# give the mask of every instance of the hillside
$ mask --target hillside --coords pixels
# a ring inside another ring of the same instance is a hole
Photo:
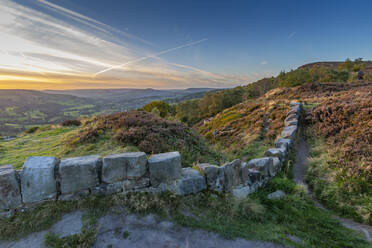
[[[316,67],[323,67],[336,70],[339,66],[340,65],[344,63],[345,62],[330,61],[328,61],[323,62],[316,62],[303,65],[297,68],[300,69],[308,69]],[[366,73],[372,73],[372,61],[363,61],[365,65],[365,67],[361,70],[364,71]]]
[[[14,135],[32,126],[46,124],[56,124],[68,119],[81,118],[101,114],[106,114],[139,108],[151,101],[158,100],[164,100],[170,102],[177,102],[196,98],[200,98],[208,91],[212,91],[215,89],[203,88],[197,89],[173,90],[133,89],[82,90],[48,91],[16,90],[0,90],[0,135]]]
[[[351,82],[310,82],[295,86],[289,81],[284,80],[293,71],[276,78],[264,79],[248,86],[208,93],[201,99],[183,102],[171,107],[160,100],[148,105],[148,112],[137,110],[113,114],[82,118],[80,126],[58,125],[45,125],[29,131],[10,141],[0,141],[0,164],[13,164],[16,169],[21,169],[26,158],[30,156],[47,155],[66,158],[94,154],[104,155],[133,151],[144,151],[149,154],[179,150],[181,154],[182,166],[189,167],[205,162],[220,165],[237,158],[247,161],[253,158],[262,157],[267,149],[274,146],[274,140],[278,138],[291,101],[301,101],[304,105],[299,133],[307,142],[310,152],[308,168],[305,175],[306,182],[320,202],[340,215],[353,218],[358,221],[371,224],[372,200],[371,158],[372,83],[360,80]],[[296,143],[284,162],[282,171],[258,191],[243,199],[235,199],[231,195],[212,191],[181,197],[167,193],[159,195],[135,193],[83,199],[71,202],[47,202],[34,211],[18,214],[11,220],[0,220],[0,238],[10,239],[49,228],[65,214],[75,210],[88,211],[90,220],[89,233],[79,234],[72,239],[47,236],[47,243],[52,246],[56,244],[91,244],[95,242],[96,224],[102,216],[112,215],[111,211],[145,214],[160,214],[182,226],[216,232],[227,238],[242,237],[248,239],[265,240],[295,247],[369,247],[369,243],[363,239],[362,235],[343,227],[331,212],[318,208],[307,194],[306,187],[293,182],[293,166],[297,165],[299,153]],[[268,195],[281,190],[284,194],[283,198],[269,200]],[[165,107],[164,118],[158,117],[163,111]],[[284,87],[283,82],[288,83],[291,87]],[[35,215],[38,221],[35,225]],[[123,232],[127,236],[131,233]]]
[[[194,161],[219,163],[223,156],[210,149],[203,139],[193,130],[181,123],[163,119],[146,112],[133,110],[116,114],[106,115],[83,119],[80,127],[72,126],[48,125],[40,127],[32,133],[24,133],[14,140],[8,141],[0,141],[0,164],[12,164],[18,169],[22,168],[25,159],[30,156],[45,156],[68,157],[80,156],[93,154],[105,155],[133,151],[144,151],[150,154],[178,150],[182,155],[182,162],[184,166],[191,166]]]

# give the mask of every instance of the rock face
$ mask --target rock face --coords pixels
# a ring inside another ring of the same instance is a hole
[[[282,138],[287,139],[294,139],[296,137],[297,127],[298,126],[288,126],[284,128],[283,129],[281,133]]]
[[[86,190],[94,187],[98,185],[99,181],[98,172],[102,164],[101,157],[93,155],[93,156],[80,157],[74,158],[63,159],[60,164],[59,169],[61,192],[63,194],[75,193],[82,190]]]
[[[196,165],[199,171],[203,172],[201,173],[206,177],[207,185],[210,190],[222,191],[224,183],[225,177],[223,168],[219,167],[218,166],[205,163],[201,164]]]
[[[182,170],[182,178],[176,181],[175,190],[177,194],[182,195],[186,195],[190,194],[197,193],[207,188],[205,178],[201,175],[199,171],[191,168],[185,168],[183,169]]]
[[[22,204],[21,199],[20,188],[16,178],[16,176],[14,168],[10,165],[5,165],[0,167],[0,212],[11,209],[14,209],[18,207]]]
[[[145,175],[147,171],[147,158],[145,152],[136,152],[132,153],[127,153],[111,155],[108,156],[103,159],[102,174],[102,181],[106,183],[114,183],[120,181],[128,179],[137,179]]]
[[[170,152],[168,153],[158,154],[151,156],[148,162],[150,175],[150,179],[151,185],[156,187],[162,183],[169,183],[181,177],[182,166],[181,165],[181,158],[179,152]]]
[[[30,203],[37,202],[50,199],[55,199],[57,195],[56,181],[55,174],[55,169],[58,164],[59,160],[54,157],[28,157],[24,165],[23,169],[21,173],[21,182],[22,198],[24,203]]]

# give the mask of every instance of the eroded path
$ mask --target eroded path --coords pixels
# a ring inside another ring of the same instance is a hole
[[[301,134],[298,139],[296,154],[296,161],[293,167],[293,180],[298,184],[303,184],[307,186],[304,179],[309,156],[309,146]],[[335,218],[339,220],[342,225],[348,228],[356,231],[362,233],[369,242],[372,242],[372,226],[362,224],[349,219],[342,218],[333,214]],[[312,195],[310,191],[309,192],[310,196],[314,202],[315,206],[325,211],[329,211]]]
[[[162,220],[151,214],[142,217],[132,214],[128,215],[124,214],[110,214],[100,218],[98,222],[97,237],[96,242],[93,248],[104,248],[108,247],[115,248],[129,247],[134,248],[200,248],[198,247],[208,248],[284,248],[284,246],[269,242],[255,241],[251,241],[239,238],[237,239],[226,239],[217,234],[201,230],[182,227],[171,222]],[[75,211],[66,215],[49,230],[31,234],[17,241],[11,242],[0,242],[0,247],[5,248],[31,248],[35,247],[42,248],[46,247],[44,243],[45,236],[49,231],[60,237],[64,237],[81,233],[82,221],[83,212],[79,211]]]

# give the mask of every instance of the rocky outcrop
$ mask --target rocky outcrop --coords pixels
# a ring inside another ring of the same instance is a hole
[[[135,191],[158,193],[159,192],[170,191],[180,195],[194,194],[207,189],[215,191],[232,193],[235,197],[242,198],[255,191],[266,183],[280,171],[297,134],[299,119],[301,111],[301,103],[291,103],[291,108],[285,120],[285,125],[280,138],[275,141],[275,147],[268,149],[265,153],[265,157],[253,159],[247,162],[237,159],[222,166],[207,164],[197,164],[192,168],[182,168],[180,152],[172,152],[152,155],[148,160],[145,153],[141,152],[114,154],[102,158],[96,155],[74,158],[67,158],[60,161],[53,157],[30,157],[26,161],[18,179],[17,174],[11,165],[0,166],[0,217],[9,217],[13,215],[14,210],[32,204],[48,200],[71,200],[92,195],[99,195],[124,194]],[[280,191],[268,197],[275,200],[283,196]]]

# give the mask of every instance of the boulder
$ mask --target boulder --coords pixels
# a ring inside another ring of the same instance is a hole
[[[233,187],[240,184],[241,180],[240,172],[241,170],[241,163],[240,159],[237,159],[233,161],[222,166],[221,168],[223,169],[224,173],[224,191],[228,192],[232,190]]]
[[[5,210],[14,209],[18,207],[22,204],[21,198],[20,187],[17,180],[15,171],[12,165],[5,165],[4,166],[0,166],[0,212]]]
[[[181,162],[181,158],[179,152],[168,152],[170,153],[165,153],[152,155],[148,161],[149,170],[150,174],[150,179],[151,185],[155,187],[163,183],[170,183],[175,180],[180,178],[182,170]]]
[[[131,152],[133,153],[128,153],[109,155],[103,159],[102,174],[102,181],[106,183],[112,183],[129,179],[137,179],[143,176],[147,171],[147,158],[145,152]]]
[[[265,156],[272,157],[276,157],[280,159],[281,161],[285,158],[283,157],[287,154],[285,154],[285,150],[284,150],[281,148],[271,148],[267,150],[264,154]]]
[[[223,168],[219,167],[218,166],[205,163],[201,164],[197,164],[196,166],[199,171],[205,176],[207,183],[208,188],[211,190],[221,191],[223,190],[224,180],[224,172]]]
[[[57,194],[57,190],[55,174],[55,169],[58,165],[59,161],[56,157],[28,157],[25,162],[20,176],[21,180],[21,186],[22,198],[24,203],[32,203],[41,201],[45,200],[56,199]]]
[[[182,178],[177,180],[175,184],[175,190],[177,194],[181,195],[185,195],[197,193],[207,188],[205,178],[201,175],[199,171],[191,168],[185,168],[183,169],[182,170]]]
[[[258,158],[250,160],[248,163],[249,168],[253,168],[261,172],[262,175],[266,177],[271,175],[274,174],[273,158],[269,157],[265,157],[263,158]]]
[[[102,165],[102,159],[96,155],[89,156],[63,159],[60,164],[59,168],[60,184],[62,194],[68,194],[78,192],[78,191],[90,189],[96,187],[99,183],[98,171]]]
[[[275,141],[275,146],[276,148],[280,148],[284,147],[288,150],[291,145],[292,142],[291,139],[280,138]]]
[[[282,138],[287,139],[292,139],[292,140],[296,137],[297,127],[298,126],[288,126],[284,128],[283,129],[281,133]]]
[[[267,196],[268,199],[280,199],[286,196],[285,192],[282,191],[282,190],[278,190],[272,193]]]

